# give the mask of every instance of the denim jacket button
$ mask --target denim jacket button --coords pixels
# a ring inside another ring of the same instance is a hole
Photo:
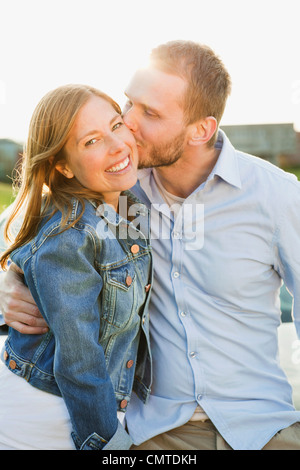
[[[126,278],[126,282],[125,280],[127,286],[130,286],[132,284],[132,280],[131,276],[128,275]]]
[[[140,248],[139,245],[135,244],[131,246],[131,251],[133,254],[137,254],[138,253]]]
[[[127,403],[127,399],[126,401],[125,399],[121,401],[120,404],[121,409],[124,409],[127,405],[128,401]]]
[[[5,361],[7,360],[9,356],[7,352],[8,351],[4,351],[4,352],[3,356]]]
[[[145,289],[146,293],[150,290],[151,284],[149,284],[145,286]]]
[[[16,367],[17,366],[15,361],[13,360],[12,359],[9,363],[9,366],[13,371]]]
[[[133,360],[129,360],[126,365],[127,368],[131,368],[133,366],[134,362]]]

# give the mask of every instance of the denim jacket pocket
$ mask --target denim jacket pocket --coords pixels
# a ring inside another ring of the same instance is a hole
[[[101,318],[105,321],[103,334],[112,333],[112,329],[125,329],[130,324],[136,310],[136,295],[135,291],[136,277],[134,266],[129,263],[127,263],[121,266],[107,270],[104,275],[105,281],[103,287],[103,301]]]
[[[131,288],[136,276],[135,272],[133,267],[126,265],[124,266],[119,267],[119,268],[108,271],[107,276],[107,281],[109,285],[118,287],[126,292],[128,292]]]

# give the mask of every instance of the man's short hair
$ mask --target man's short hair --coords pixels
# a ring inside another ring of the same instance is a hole
[[[217,120],[218,126],[224,111],[227,99],[231,91],[231,78],[223,63],[210,47],[190,41],[180,40],[168,42],[159,46],[152,50],[150,57],[150,64],[168,73],[180,76],[187,81],[187,87],[184,99],[183,108],[185,113],[186,125],[192,124],[198,120],[212,115]],[[213,145],[216,138],[216,133],[208,144]]]

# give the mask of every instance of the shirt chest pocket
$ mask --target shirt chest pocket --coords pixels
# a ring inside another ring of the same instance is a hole
[[[137,309],[136,281],[137,282],[134,266],[126,264],[117,268],[107,270],[103,275],[104,280],[103,289],[101,295],[101,315],[104,325],[102,325],[105,329],[110,328],[123,329],[131,323]]]

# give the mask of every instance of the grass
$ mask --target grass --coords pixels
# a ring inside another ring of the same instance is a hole
[[[295,167],[297,168],[288,168],[284,169],[285,171],[295,174],[297,177],[299,181],[300,179],[300,167]]]
[[[0,182],[0,214],[2,213],[4,209],[10,205],[13,201],[14,199],[11,185],[9,184]]]

